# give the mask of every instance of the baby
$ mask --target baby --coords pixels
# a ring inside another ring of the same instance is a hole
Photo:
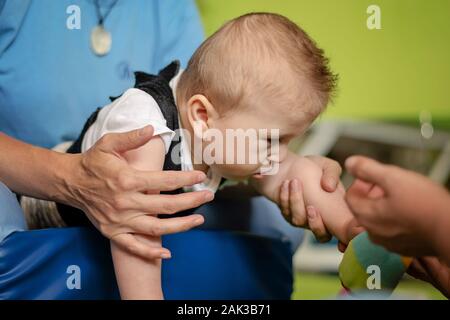
[[[305,205],[313,205],[320,213],[327,229],[343,243],[348,243],[356,233],[356,223],[344,200],[344,189],[341,185],[335,193],[324,192],[320,185],[322,170],[314,162],[288,151],[288,144],[294,138],[302,135],[328,104],[334,88],[336,78],[330,71],[323,53],[302,29],[283,16],[267,13],[252,13],[237,18],[226,23],[197,49],[184,71],[179,70],[178,63],[174,62],[155,75],[136,73],[136,85],[108,105],[96,111],[89,119],[80,137],[70,148],[68,152],[84,152],[106,133],[127,131],[151,124],[154,128],[154,137],[145,145],[124,155],[131,165],[142,170],[201,170],[207,173],[207,181],[193,186],[189,190],[209,189],[215,192],[224,180],[246,180],[260,193],[281,206],[289,202],[289,191],[297,187],[304,193]],[[160,274],[160,261],[146,261],[130,254],[112,244],[111,249],[119,287],[122,298],[162,298]],[[210,150],[214,159],[226,159],[230,152],[227,148],[227,130],[246,132],[250,130],[257,132],[258,148],[249,147],[231,149],[236,153],[231,159],[245,155],[245,159],[258,158],[257,162],[221,161],[206,161],[198,150]],[[162,246],[159,238],[141,236],[140,240],[155,246]],[[62,217],[70,225],[71,216],[63,206],[59,206]],[[217,147],[218,135],[210,132],[223,133],[223,148]],[[181,144],[175,144],[175,130],[180,134]],[[212,143],[216,147],[211,151]]]

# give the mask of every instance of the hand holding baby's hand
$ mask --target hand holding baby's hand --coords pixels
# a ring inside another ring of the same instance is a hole
[[[280,187],[279,196],[279,206],[285,219],[290,223],[296,226],[310,229],[314,234],[318,241],[322,242],[326,242],[331,239],[331,235],[325,226],[320,213],[317,208],[305,205],[302,186],[300,180],[295,179],[284,181]],[[309,160],[313,162],[322,169],[321,185],[323,190],[330,192],[334,192],[337,188],[339,180],[342,170],[338,162],[328,158],[320,156],[306,156]]]
[[[280,198],[279,206],[284,218],[290,223],[295,226],[309,229],[312,231],[319,242],[327,242],[331,239],[331,235],[327,230],[317,209],[312,206],[305,206],[303,195],[301,182],[296,179],[291,180],[285,180],[280,187],[279,200]]]
[[[372,241],[383,246],[392,251],[407,255],[418,256],[435,255],[434,249],[443,241],[439,237],[439,231],[440,227],[448,216],[448,207],[450,200],[448,192],[441,186],[421,175],[395,166],[382,164],[374,160],[360,156],[353,156],[346,161],[347,170],[357,178],[347,192],[346,199],[356,218],[368,231]],[[441,234],[446,234],[447,230],[443,230]]]

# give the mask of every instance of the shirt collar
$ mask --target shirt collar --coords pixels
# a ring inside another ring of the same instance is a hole
[[[180,77],[184,70],[182,69],[180,69],[176,75],[169,81],[169,85],[172,90],[172,95],[173,93],[175,103],[177,106],[178,108],[177,101],[177,97],[176,93],[178,85],[178,84]]]

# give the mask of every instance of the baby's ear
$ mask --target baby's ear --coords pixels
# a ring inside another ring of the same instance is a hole
[[[218,113],[216,111],[214,107],[210,102],[205,96],[200,94],[196,94],[189,99],[187,104],[188,118],[191,125],[194,130],[194,135],[201,134],[205,131],[210,128],[214,120],[218,117]]]

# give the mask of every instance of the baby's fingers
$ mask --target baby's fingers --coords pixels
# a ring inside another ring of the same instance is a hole
[[[123,233],[117,235],[113,237],[112,241],[125,250],[132,254],[139,256],[144,259],[150,260],[157,259],[167,259],[171,257],[171,254],[169,250],[161,247],[152,247],[139,241],[133,234],[127,233]]]
[[[289,194],[289,180],[285,180],[282,184],[280,188],[280,197],[279,195],[280,201],[280,208],[283,215],[285,219],[289,222],[291,222],[291,213],[289,199],[290,195]]]
[[[292,224],[299,227],[307,227],[307,221],[305,205],[303,197],[302,189],[301,184],[297,179],[293,179],[290,183],[289,188],[289,202],[291,217]]]
[[[331,234],[328,233],[321,217],[319,213],[316,208],[312,206],[308,206],[307,209],[308,222],[310,230],[312,231],[318,241],[322,243],[327,242],[331,240]]]

